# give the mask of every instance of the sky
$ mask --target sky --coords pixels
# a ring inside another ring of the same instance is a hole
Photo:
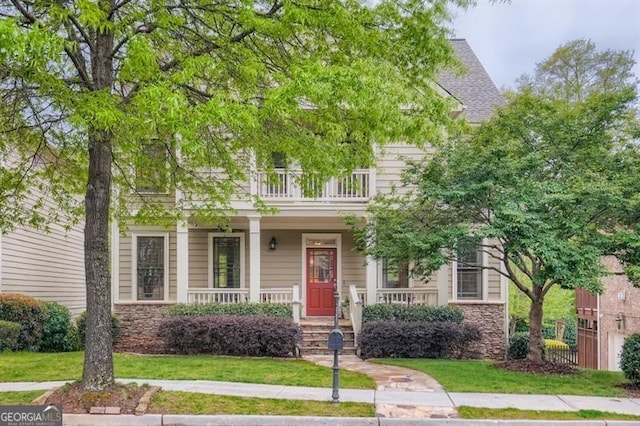
[[[478,0],[478,5],[466,11],[458,11],[452,27],[456,38],[465,38],[476,54],[498,88],[513,87],[515,80],[524,73],[532,74],[536,64],[547,58],[561,45],[571,40],[582,38],[589,39],[595,43],[598,50],[610,49],[635,51],[634,56],[636,63],[634,70],[636,77],[640,77],[640,0],[513,0],[509,3],[496,2],[492,4],[487,0]]]

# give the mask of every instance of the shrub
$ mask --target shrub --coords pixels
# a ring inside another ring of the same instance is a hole
[[[75,325],[72,323],[69,311],[66,307],[54,302],[45,302],[43,306],[44,315],[42,339],[39,347],[39,351],[44,352],[65,352],[77,350],[79,345],[78,341],[78,337]]]
[[[507,353],[507,358],[511,360],[524,359],[526,358],[528,352],[529,336],[529,332],[523,332],[519,333],[515,333],[509,337],[509,345]],[[545,360],[546,354],[543,346],[543,351],[542,356]],[[554,342],[563,343],[554,340]]]
[[[207,354],[245,356],[266,356],[281,357],[292,356],[295,352],[296,345],[301,339],[301,329],[289,319],[261,316],[172,316],[162,320],[159,329],[160,336],[164,337],[168,348],[178,353],[187,354]]]
[[[636,386],[640,386],[640,334],[633,334],[625,339],[622,349],[620,365],[626,379]]]
[[[569,345],[561,341],[556,340],[552,339],[545,339],[545,348],[552,349],[556,349],[567,350],[569,349]]]
[[[76,320],[76,325],[79,343],[80,347],[84,349],[85,345],[85,341],[86,319],[86,310],[80,314]],[[113,342],[116,342],[120,333],[121,328],[119,319],[116,315],[112,313],[111,316],[111,331]]]
[[[44,318],[43,307],[41,302],[31,297],[19,294],[5,293],[0,293],[0,320],[10,321],[19,323],[21,327],[15,350],[37,350],[38,346],[42,337],[42,326]]]
[[[164,317],[179,316],[209,316],[213,315],[224,316],[262,316],[286,318],[292,318],[292,308],[290,305],[275,303],[246,303],[228,304],[212,303],[210,304],[176,304],[169,308],[164,313]]]
[[[16,322],[0,320],[0,352],[7,350],[13,350],[16,348],[21,328],[21,324]]]
[[[426,321],[376,321],[364,324],[361,333],[358,337],[362,358],[398,357],[409,358],[460,358],[472,356],[469,348],[470,343],[481,340],[481,333],[479,327],[475,324],[464,324],[447,321],[430,322]]]
[[[363,323],[369,322],[386,320],[391,321],[407,321],[450,322],[461,323],[464,319],[464,313],[459,307],[451,306],[436,306],[414,305],[392,304],[374,304],[363,307]]]
[[[565,318],[566,324],[565,330],[563,338],[564,342],[568,344],[571,347],[577,347],[577,327],[576,318],[572,317]]]

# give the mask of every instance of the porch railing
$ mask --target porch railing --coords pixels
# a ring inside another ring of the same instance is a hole
[[[438,289],[418,288],[379,288],[377,291],[377,303],[397,303],[411,305],[438,305]]]
[[[282,288],[260,289],[260,303],[274,303],[291,304],[293,301],[293,290],[290,286],[290,288]]]
[[[302,171],[277,170],[272,174],[258,173],[258,195],[264,199],[272,199],[287,201],[309,200],[322,201],[366,201],[370,198],[371,176],[368,169],[355,170],[351,175],[341,178],[332,178],[323,183],[312,178],[302,182]]]
[[[249,289],[247,288],[219,289],[221,288],[210,288],[194,289],[192,288],[187,290],[187,303],[196,304],[219,303],[227,304],[240,303],[244,303],[249,301]]]
[[[363,300],[360,296],[358,291],[355,285],[349,285],[349,318],[351,321],[354,333],[354,340],[357,346],[357,339],[362,327],[362,318]]]

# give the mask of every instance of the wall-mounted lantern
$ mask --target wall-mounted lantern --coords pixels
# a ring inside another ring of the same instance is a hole
[[[272,236],[272,237],[269,242],[269,249],[272,250],[276,250],[277,244],[277,242],[275,236]]]

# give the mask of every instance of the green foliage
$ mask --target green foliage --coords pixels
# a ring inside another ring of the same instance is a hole
[[[43,330],[42,329],[44,320],[43,303],[31,297],[20,294],[4,293],[0,293],[0,320],[10,321],[20,323],[21,327],[16,348],[18,350],[37,350],[42,337]]]
[[[228,304],[213,303],[209,304],[175,304],[163,312],[164,317],[179,316],[204,316],[215,315],[220,316],[224,315],[241,316],[263,316],[287,318],[292,318],[292,308],[290,305],[274,303],[246,303]]]
[[[521,332],[513,334],[509,338],[509,342],[507,354],[507,358],[513,360],[526,358],[528,350],[529,334],[528,332]]]
[[[620,365],[626,379],[636,386],[640,386],[640,334],[633,334],[625,339],[622,349]]]
[[[565,318],[566,325],[564,334],[563,338],[564,342],[568,344],[571,347],[577,347],[577,323],[576,318],[572,316]]]
[[[464,313],[459,307],[451,306],[430,306],[416,305],[386,304],[381,303],[364,306],[362,315],[363,323],[383,320],[396,321],[417,321],[440,322],[448,321],[460,323],[464,320]]]
[[[39,351],[44,352],[67,352],[77,350],[79,347],[77,329],[71,320],[70,311],[65,307],[55,302],[45,302],[43,306],[44,315],[42,339],[39,346]]]
[[[78,339],[81,348],[85,348],[86,324],[86,310],[80,314],[76,320],[76,324]],[[112,313],[111,316],[111,330],[112,338],[114,343],[116,342],[120,334],[121,329],[120,320],[116,315]]]
[[[21,324],[17,322],[8,321],[0,320],[0,352],[7,350],[13,350],[17,347],[18,338],[20,334]]]

